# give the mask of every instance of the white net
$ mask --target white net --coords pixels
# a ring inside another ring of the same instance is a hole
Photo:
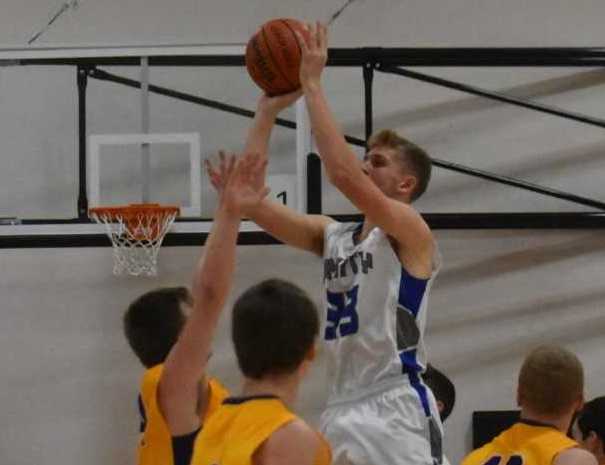
[[[157,261],[158,253],[166,233],[174,221],[180,210],[176,207],[162,207],[155,205],[134,205],[126,207],[91,208],[90,216],[97,222],[104,225],[112,243],[114,263],[113,271],[114,275],[157,276]]]

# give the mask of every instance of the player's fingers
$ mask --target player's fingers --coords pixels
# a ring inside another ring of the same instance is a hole
[[[208,175],[211,176],[214,171],[214,169],[211,163],[208,159],[204,159],[204,167]]]
[[[318,23],[318,45],[321,51],[327,49],[328,33],[327,27],[323,24],[319,22]]]
[[[297,40],[301,50],[301,54],[304,56],[309,53],[309,48],[304,37],[303,36],[299,31],[294,31]]]
[[[237,158],[235,154],[231,153],[228,157],[227,169],[228,173],[232,173],[235,167],[237,160]]]

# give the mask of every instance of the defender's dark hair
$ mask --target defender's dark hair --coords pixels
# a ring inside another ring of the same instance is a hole
[[[238,298],[233,308],[232,327],[232,337],[239,366],[245,377],[259,379],[267,375],[289,374],[295,371],[304,360],[312,347],[319,330],[319,322],[317,308],[308,295],[296,285],[279,279],[269,279],[249,288]]]
[[[582,435],[583,439],[586,439],[591,431],[593,431],[605,445],[605,395],[594,399],[586,403],[581,411],[577,414],[577,421],[578,427]]]
[[[428,364],[425,372],[422,376],[425,382],[430,388],[432,390],[436,400],[442,402],[444,407],[440,414],[441,420],[444,421],[449,417],[454,407],[456,398],[456,392],[455,387],[451,380],[443,373],[430,364]]]
[[[145,367],[149,368],[158,364],[163,363],[175,343],[186,320],[186,316],[183,313],[181,304],[192,304],[193,299],[188,289],[184,287],[169,287],[158,289],[145,293],[131,303],[126,312],[123,319],[124,332],[130,346]]]

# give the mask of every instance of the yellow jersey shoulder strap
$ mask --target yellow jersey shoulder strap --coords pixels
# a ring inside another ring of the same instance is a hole
[[[208,382],[209,389],[207,407],[204,415],[203,422],[205,423],[210,416],[218,409],[223,402],[229,395],[229,391],[215,378],[211,378]]]
[[[147,370],[143,376],[140,387],[140,398],[143,409],[144,419],[144,427],[137,451],[137,461],[138,465],[147,465],[166,464],[170,465],[173,463],[172,440],[169,429],[163,416],[160,411],[157,400],[157,391],[159,382],[163,369],[163,365],[158,365]]]

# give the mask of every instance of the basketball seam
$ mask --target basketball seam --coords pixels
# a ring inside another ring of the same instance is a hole
[[[298,41],[298,39],[296,35],[296,31],[288,24],[287,20],[281,20],[281,21],[292,33],[295,39],[301,58],[302,60],[302,50]]]
[[[292,87],[294,86],[293,84],[287,77],[278,65],[278,61],[275,58],[265,31],[265,27],[264,26],[261,30],[268,51],[274,64],[276,65],[275,68],[277,71],[288,84]]]

